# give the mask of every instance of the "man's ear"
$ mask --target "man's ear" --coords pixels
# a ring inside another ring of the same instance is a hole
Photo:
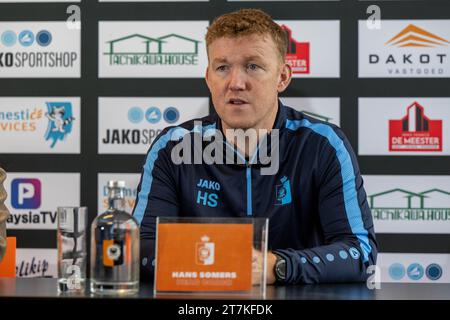
[[[209,72],[209,67],[208,65],[206,69],[205,80],[208,87],[209,88],[210,88],[209,83],[209,74],[208,76]]]
[[[286,63],[285,63],[279,68],[281,68],[280,73],[279,80],[277,88],[278,93],[280,93],[284,91],[288,86],[289,85],[292,78],[292,69],[290,65]]]

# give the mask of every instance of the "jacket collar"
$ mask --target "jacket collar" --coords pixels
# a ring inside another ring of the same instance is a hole
[[[284,128],[286,121],[286,108],[279,98],[278,101],[278,108],[277,113],[274,124],[272,129],[280,129],[280,130]],[[217,125],[217,129],[221,131],[223,135],[224,134],[221,120],[217,113],[215,113],[215,118]]]
[[[276,117],[272,129],[278,129],[281,135],[281,130],[285,127],[286,117],[286,108],[278,98],[278,108]],[[226,141],[222,126],[222,122],[220,118],[216,112],[215,116],[216,120],[217,128],[222,134],[224,140],[225,148],[232,148],[237,155],[237,156],[242,158],[243,156],[233,145]],[[246,163],[241,165],[245,166],[249,164],[259,166],[268,166],[271,164],[261,164],[259,154],[254,154],[246,158]],[[271,154],[271,132],[260,142],[260,146],[264,142],[267,146],[268,153]],[[255,152],[259,153],[259,145]],[[277,137],[280,138],[280,136]]]

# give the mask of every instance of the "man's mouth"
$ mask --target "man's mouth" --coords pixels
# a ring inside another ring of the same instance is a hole
[[[229,100],[228,103],[234,105],[242,105],[247,104],[247,101],[237,98],[233,98]]]

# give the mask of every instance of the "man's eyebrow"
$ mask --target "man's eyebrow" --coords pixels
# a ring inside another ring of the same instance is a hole
[[[257,55],[246,56],[245,59],[246,61],[250,61],[261,60],[263,57],[261,55],[257,54]]]
[[[228,63],[228,60],[227,59],[223,57],[224,58],[216,58],[211,62],[214,63]]]
[[[263,58],[262,57],[261,55],[250,55],[252,56],[247,56],[243,59],[246,61],[259,61]],[[214,63],[228,63],[228,62],[227,58],[223,57],[221,58],[216,58],[211,62]]]

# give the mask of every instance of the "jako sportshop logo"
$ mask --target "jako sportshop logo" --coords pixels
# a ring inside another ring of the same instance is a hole
[[[8,30],[1,32],[0,41],[0,68],[58,68],[62,67],[67,68],[72,67],[78,58],[77,52],[59,51],[44,50],[50,48],[53,41],[53,36],[51,32],[47,30],[41,30],[34,32],[31,30],[23,30],[19,32]]]

